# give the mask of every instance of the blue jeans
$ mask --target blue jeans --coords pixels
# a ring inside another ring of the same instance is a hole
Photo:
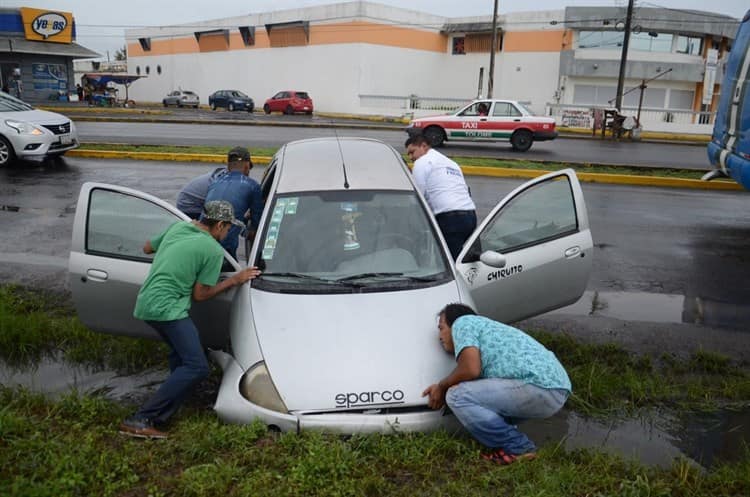
[[[190,318],[185,318],[180,320],[166,321],[146,321],[151,327],[155,329],[170,348],[169,360],[170,375],[151,398],[139,409],[135,416],[156,423],[165,423],[182,403],[195,384],[209,375],[209,367],[197,329]]]
[[[514,424],[524,419],[547,418],[559,411],[567,399],[569,392],[563,389],[546,389],[517,380],[498,378],[488,378],[462,382],[449,388],[446,394],[446,403],[462,424],[481,444],[493,449],[501,448],[508,454],[517,455],[535,451],[536,447],[528,437],[517,429]]]
[[[450,211],[437,214],[435,217],[446,241],[453,259],[455,260],[459,254],[467,238],[473,233],[476,228],[477,223],[476,212],[472,210],[465,210],[461,211]]]

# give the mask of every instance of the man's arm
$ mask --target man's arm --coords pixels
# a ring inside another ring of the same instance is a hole
[[[478,348],[472,346],[465,348],[461,351],[457,360],[457,365],[452,372],[438,383],[429,386],[422,394],[423,397],[428,395],[428,404],[431,409],[440,409],[445,403],[445,394],[448,388],[463,381],[469,381],[478,378],[481,374],[481,355]]]
[[[235,286],[240,285],[260,275],[260,270],[256,267],[249,267],[238,272],[225,280],[220,282],[215,285],[211,286],[196,282],[193,289],[193,300],[198,301],[202,301],[210,299],[228,289]]]

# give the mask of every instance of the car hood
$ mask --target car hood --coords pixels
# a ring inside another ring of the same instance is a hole
[[[438,340],[437,313],[445,304],[459,300],[458,286],[453,282],[435,287],[393,292],[354,294],[300,295],[250,291],[254,322],[261,350],[271,377],[288,409],[296,412],[374,409],[385,407],[403,407],[427,404],[421,394],[426,387],[447,375],[455,364],[453,357],[444,351]]]
[[[21,111],[6,111],[0,112],[1,119],[9,119],[41,124],[61,124],[69,122],[69,118],[60,114],[52,112],[34,109],[35,110]]]

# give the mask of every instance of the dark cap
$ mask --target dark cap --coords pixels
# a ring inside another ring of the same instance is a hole
[[[203,218],[219,221],[228,222],[240,227],[244,227],[244,224],[235,219],[234,210],[232,204],[229,202],[221,200],[217,200],[211,201],[205,203],[203,211]]]
[[[238,146],[231,149],[228,153],[227,160],[228,162],[243,161],[250,161],[250,152],[244,147]]]

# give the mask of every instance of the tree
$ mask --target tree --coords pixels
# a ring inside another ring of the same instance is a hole
[[[127,48],[128,47],[124,46],[120,49],[116,50],[114,56],[114,60],[119,61],[126,61],[127,59]]]

